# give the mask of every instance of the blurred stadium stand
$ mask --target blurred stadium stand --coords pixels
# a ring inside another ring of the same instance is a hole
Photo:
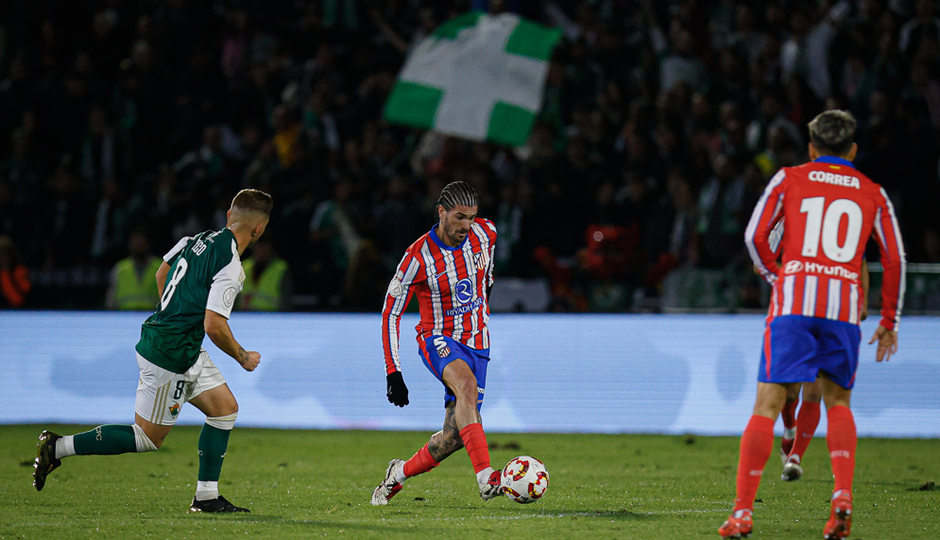
[[[857,167],[885,187],[896,206],[911,264],[906,305],[910,312],[937,313],[940,248],[940,35],[936,2],[843,0],[832,2],[756,2],[749,0],[555,0],[473,1],[109,0],[70,2],[14,0],[0,3],[0,235],[12,239],[34,285],[22,309],[101,309],[111,267],[126,255],[127,235],[145,230],[156,255],[164,253],[180,236],[223,226],[226,206],[237,189],[249,186],[271,191],[277,205],[268,234],[290,267],[294,311],[377,311],[391,273],[407,245],[432,225],[434,201],[445,182],[465,179],[481,192],[480,215],[494,219],[500,231],[495,311],[762,311],[768,290],[751,272],[741,239],[745,220],[767,181],[777,168],[805,161],[805,124],[825,108],[848,108],[859,118]],[[438,24],[470,9],[507,9],[564,31],[564,39],[551,62],[542,110],[528,143],[518,148],[468,142],[387,124],[380,118],[385,99],[409,49]],[[351,225],[340,239],[331,218]]]

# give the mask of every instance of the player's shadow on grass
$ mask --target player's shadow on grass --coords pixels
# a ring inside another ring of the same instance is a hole
[[[657,513],[637,512],[624,509],[619,510],[609,510],[589,512],[581,511],[576,515],[583,515],[587,517],[602,518],[606,519],[608,518],[623,521],[642,521],[663,519],[667,515]]]
[[[661,519],[668,516],[666,514],[639,512],[624,509],[614,510],[594,510],[581,508],[577,509],[555,509],[530,512],[512,507],[506,508],[487,508],[492,514],[488,517],[497,519],[544,518],[611,519],[621,521],[643,521]],[[467,507],[454,507],[455,511]],[[500,515],[493,515],[498,511]]]
[[[335,520],[323,519],[297,519],[275,514],[264,514],[248,513],[250,514],[200,515],[198,519],[217,519],[221,521],[230,520],[237,515],[240,521],[296,526],[300,527],[309,526],[314,526],[353,534],[357,531],[366,531],[374,533],[377,526],[377,521],[382,518],[376,517],[373,521],[358,523],[356,521],[339,519]],[[414,526],[406,523],[401,526],[396,526],[391,522],[382,519],[381,526],[382,531],[403,533],[407,532],[414,533]]]

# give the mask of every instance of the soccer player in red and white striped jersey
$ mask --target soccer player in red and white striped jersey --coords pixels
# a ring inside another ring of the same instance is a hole
[[[858,149],[854,141],[856,121],[847,111],[832,110],[821,113],[809,125],[811,163],[781,169],[771,180],[755,208],[744,237],[755,267],[774,288],[764,336],[755,407],[741,440],[734,512],[718,530],[722,538],[740,538],[752,532],[752,508],[762,473],[773,448],[773,425],[784,404],[788,389],[819,378],[828,415],[827,439],[835,484],[824,539],[847,538],[851,527],[852,493],[857,438],[854,420],[849,404],[858,363],[862,302],[859,278],[867,239],[873,237],[879,248],[884,272],[881,321],[870,342],[877,342],[876,361],[887,359],[897,350],[897,332],[904,291],[905,256],[897,219],[886,192],[851,165]],[[785,223],[781,241],[782,258],[780,266],[769,236],[782,219]]]
[[[491,221],[477,217],[478,195],[471,185],[459,181],[448,184],[442,191],[437,207],[439,222],[407,249],[388,288],[382,316],[382,335],[387,381],[387,396],[390,402],[401,407],[408,404],[408,391],[402,377],[399,353],[399,334],[400,318],[412,297],[417,296],[421,320],[416,328],[419,354],[424,364],[445,387],[445,416],[443,428],[409,460],[393,459],[389,464],[384,481],[374,490],[371,501],[372,505],[384,505],[400,490],[406,478],[429,471],[462,447],[466,448],[475,471],[482,499],[489,500],[500,494],[499,470],[491,468],[487,443],[479,412],[484,396],[487,365],[489,360],[488,297],[493,281],[493,260],[497,231]]]

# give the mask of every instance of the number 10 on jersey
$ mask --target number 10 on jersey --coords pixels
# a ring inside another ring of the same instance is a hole
[[[835,199],[826,208],[825,197],[803,198],[799,212],[806,214],[805,230],[802,250],[801,254],[805,257],[816,257],[821,243],[824,255],[834,262],[843,263],[851,261],[855,256],[860,239],[863,222],[863,213],[861,208],[855,201],[847,199]],[[839,244],[839,230],[844,215],[848,219],[844,241]]]

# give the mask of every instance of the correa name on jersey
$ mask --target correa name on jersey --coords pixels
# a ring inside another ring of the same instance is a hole
[[[406,251],[388,287],[383,310],[383,347],[387,372],[400,371],[399,344],[400,318],[412,296],[418,296],[420,320],[416,328],[419,343],[430,336],[443,335],[474,349],[489,349],[488,320],[489,316],[487,289],[493,282],[493,258],[496,240],[496,228],[490,220],[476,217],[464,242],[455,248],[446,245],[437,235],[437,225],[411,245]]]
[[[859,178],[854,176],[835,174],[830,172],[822,171],[810,171],[807,176],[812,181],[847,187],[851,187],[857,189],[861,189],[861,182]]]

